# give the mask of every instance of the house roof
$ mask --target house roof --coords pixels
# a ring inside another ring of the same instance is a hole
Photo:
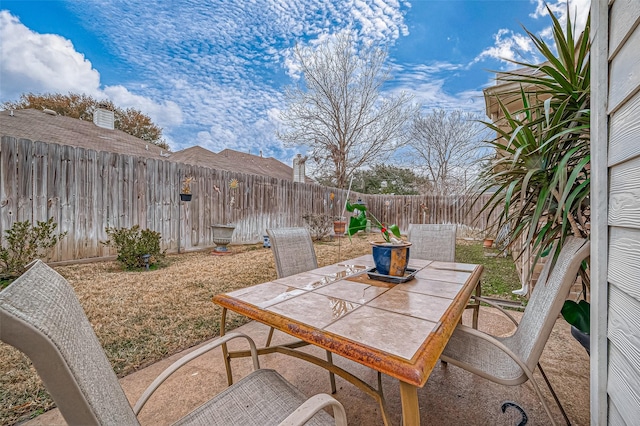
[[[525,67],[516,69],[506,72],[497,72],[495,80],[497,84],[487,87],[483,90],[485,102],[485,111],[487,116],[495,120],[502,116],[498,102],[499,97],[508,110],[512,111],[523,108],[520,90],[523,85],[518,79],[519,75],[521,77],[533,76],[539,73],[539,68],[549,64],[547,61],[538,65],[538,68]],[[524,88],[530,88],[531,84],[525,84]]]
[[[167,159],[168,153],[158,146],[135,137],[120,130],[111,130],[96,126],[93,122],[57,115],[51,115],[37,109],[25,109],[23,110],[14,110],[12,117],[10,111],[0,111],[0,136],[7,136],[45,142],[103,151],[161,159]]]
[[[120,130],[111,130],[96,126],[93,122],[57,115],[52,115],[36,109],[26,109],[22,110],[13,110],[13,117],[10,111],[0,111],[0,135],[71,146],[89,149],[179,162],[230,171],[235,171],[293,181],[293,168],[271,157],[267,158],[237,151],[226,149],[217,154],[199,146],[194,146],[171,154],[153,144],[142,140]],[[306,182],[314,182],[308,176]]]
[[[217,153],[208,150],[199,146],[194,146],[172,154],[171,161],[177,161],[200,166],[245,173],[271,177],[279,179],[292,181],[293,177],[293,168],[274,158],[270,157],[267,158],[237,151],[229,149],[225,149]],[[314,181],[307,177],[306,180],[309,184]]]

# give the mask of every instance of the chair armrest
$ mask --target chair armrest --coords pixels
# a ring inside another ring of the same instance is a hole
[[[460,332],[467,333],[486,341],[493,345],[505,353],[517,363],[529,377],[532,377],[532,371],[519,356],[503,343],[493,336],[481,331],[462,325],[458,325],[455,332]],[[441,359],[447,362],[451,362],[455,365],[455,360],[445,355],[441,355]]]
[[[227,342],[233,339],[241,337],[246,339],[249,343],[254,370],[260,369],[256,345],[250,337],[242,333],[237,332],[233,332],[223,336],[180,358],[168,367],[150,384],[137,401],[133,409],[135,415],[137,416],[150,397],[165,380],[176,371],[183,366],[194,359]]]
[[[506,316],[517,326],[518,326],[518,321],[507,311],[499,305],[492,301],[481,297],[472,296],[473,299],[479,302],[482,302],[487,304],[498,309],[500,311]]]
[[[302,426],[312,418],[317,412],[325,407],[331,406],[333,410],[333,414],[336,426],[346,426],[347,422],[346,413],[342,404],[330,395],[323,393],[312,396],[308,399],[299,407],[279,424],[279,426]]]

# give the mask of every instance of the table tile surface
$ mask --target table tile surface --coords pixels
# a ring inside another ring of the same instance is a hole
[[[321,329],[343,317],[361,305],[353,302],[312,292],[308,292],[299,296],[274,305],[269,306],[267,310],[274,312],[308,325]]]
[[[452,297],[435,297],[431,295],[410,292],[403,287],[398,285],[383,294],[379,297],[369,303],[368,306],[377,307],[405,315],[428,320],[435,322],[439,321],[451,302]]]
[[[299,274],[287,277],[278,279],[272,282],[305,290],[312,290],[334,282],[340,278],[333,276],[327,276],[310,272],[306,272]]]
[[[430,333],[436,324],[432,322],[389,311],[368,306],[362,306],[358,309],[354,310],[337,321],[326,327],[325,330],[347,338],[373,348],[407,359],[411,359]]]
[[[347,280],[342,280],[333,283],[322,288],[318,289],[314,292],[357,303],[364,304],[385,292],[388,288],[367,285]]]
[[[440,269],[432,267],[430,265],[417,272],[416,277],[421,278],[427,278],[433,280],[444,281],[461,284],[464,284],[470,276],[472,272],[467,272],[461,271]]]

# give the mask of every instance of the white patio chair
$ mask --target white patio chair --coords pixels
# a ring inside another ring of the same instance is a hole
[[[64,418],[69,424],[96,425],[100,424],[123,425],[138,425],[137,415],[155,390],[175,371],[193,359],[234,338],[243,337],[248,340],[253,358],[254,371],[181,419],[176,424],[203,425],[334,424],[334,419],[321,408],[332,406],[336,425],[346,425],[346,417],[343,406],[329,395],[319,394],[307,400],[301,393],[274,370],[260,369],[255,345],[249,337],[238,333],[228,334],[181,358],[165,370],[144,392],[133,408],[129,404],[114,372],[72,288],[64,278],[41,261],[36,261],[25,273],[0,293],[0,340],[14,346],[29,357]]]
[[[518,326],[513,335],[506,337],[496,337],[463,325],[458,325],[440,358],[446,363],[450,363],[497,383],[512,386],[518,385],[530,380],[535,391],[552,423],[556,424],[533,375],[534,370],[537,365],[565,419],[569,425],[568,417],[539,362],[540,357],[563,305],[576,278],[582,261],[588,257],[590,252],[590,243],[584,239],[568,237],[554,265],[552,261],[548,259],[519,324],[509,313],[492,302],[485,299],[478,298],[483,302],[498,308]]]

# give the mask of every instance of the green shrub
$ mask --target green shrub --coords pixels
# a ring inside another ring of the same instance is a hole
[[[0,248],[0,279],[6,280],[16,278],[25,272],[26,266],[35,259],[46,257],[48,251],[58,243],[67,233],[65,232],[55,236],[55,230],[57,226],[52,217],[46,221],[38,221],[35,227],[29,221],[15,222],[11,229],[5,231],[4,243]]]
[[[117,260],[127,269],[133,269],[145,267],[145,263],[142,256],[146,254],[151,255],[149,262],[150,266],[160,263],[164,258],[165,253],[161,251],[160,246],[161,233],[147,229],[140,230],[140,226],[136,225],[130,228],[106,228],[106,232],[109,238],[104,244],[115,247],[118,253]]]

